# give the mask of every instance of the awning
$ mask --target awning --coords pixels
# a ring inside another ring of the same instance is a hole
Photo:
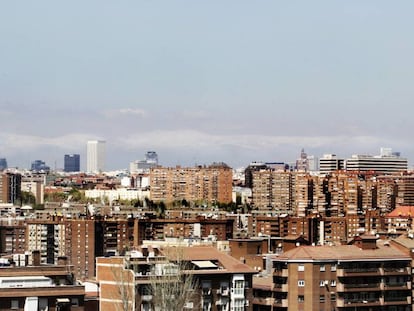
[[[193,264],[199,268],[205,269],[208,268],[217,268],[217,265],[210,261],[192,261],[192,265]]]

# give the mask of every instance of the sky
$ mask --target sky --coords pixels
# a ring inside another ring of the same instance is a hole
[[[33,160],[41,159],[54,169],[63,167],[64,154],[77,153],[81,155],[81,169],[86,168],[86,141],[96,139],[106,140],[106,166],[108,170],[128,168],[131,161],[143,159],[147,150],[158,152],[160,164],[165,166],[205,164],[224,162],[235,168],[246,166],[252,161],[293,162],[299,157],[302,147],[310,155],[318,157],[330,152],[346,158],[354,154],[378,155],[381,147],[390,147],[408,159],[410,167],[414,162],[413,132],[414,98],[414,20],[412,16],[414,1],[358,0],[295,1],[261,0],[196,1],[190,0],[138,1],[79,0],[65,1],[42,0],[38,1],[3,1],[0,6],[0,158],[6,158],[10,167],[28,168]]]

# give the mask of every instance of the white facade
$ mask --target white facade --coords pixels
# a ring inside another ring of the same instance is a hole
[[[85,198],[99,199],[106,198],[111,202],[117,200],[136,200],[134,199],[144,200],[150,196],[150,192],[136,189],[121,188],[114,190],[103,190],[99,189],[87,190],[85,192]]]
[[[105,145],[106,141],[92,140],[87,142],[87,166],[86,171],[89,173],[98,173],[104,171],[105,165],[105,152],[106,154]]]

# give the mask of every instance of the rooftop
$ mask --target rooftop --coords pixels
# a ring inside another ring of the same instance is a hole
[[[315,261],[332,260],[353,261],[364,260],[362,261],[375,260],[410,260],[411,258],[401,251],[392,246],[386,241],[377,241],[377,249],[369,249],[363,250],[357,246],[353,245],[323,246],[304,246],[298,247],[281,254],[273,259],[280,261]]]

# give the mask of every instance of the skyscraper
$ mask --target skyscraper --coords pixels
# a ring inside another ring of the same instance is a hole
[[[92,140],[87,142],[87,169],[86,171],[90,173],[96,173],[104,171],[105,165],[105,141],[96,140]]]
[[[8,168],[7,162],[6,158],[0,158],[0,170],[4,170]]]
[[[66,154],[64,157],[64,171],[67,172],[79,172],[80,170],[80,155],[78,154]]]

